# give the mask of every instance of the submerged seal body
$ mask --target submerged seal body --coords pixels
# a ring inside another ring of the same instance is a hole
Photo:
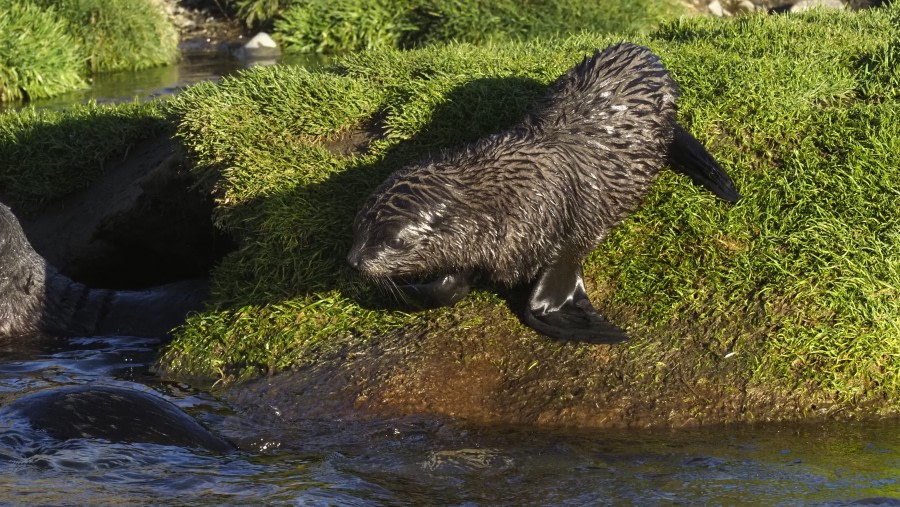
[[[202,280],[189,280],[138,291],[120,291],[92,288],[72,280],[61,273],[36,252],[27,239],[16,217],[8,207],[0,202],[0,340],[33,334],[92,336],[97,335],[121,335],[163,337],[172,329],[182,323],[187,312],[201,309],[208,292],[207,282]]]
[[[652,182],[668,163],[732,203],[739,198],[730,179],[701,144],[676,123],[677,86],[658,57],[644,47],[621,42],[589,57],[551,84],[543,101],[518,125],[482,139],[460,150],[396,171],[373,193],[354,220],[354,242],[347,261],[369,278],[432,277],[435,282],[403,286],[408,293],[431,304],[450,305],[467,293],[473,277],[479,276],[504,286],[531,285],[524,322],[543,334],[556,338],[605,343],[620,341],[627,336],[599,315],[590,304],[582,280],[582,261],[615,227],[640,206]]]
[[[140,443],[151,443],[209,450],[216,452],[228,452],[234,449],[231,444],[213,434],[194,419],[172,403],[154,394],[127,388],[110,386],[75,386],[53,389],[25,395],[0,409],[0,416],[6,419],[17,416],[25,418],[33,429],[42,431],[59,440],[82,438],[103,439],[111,442]]]

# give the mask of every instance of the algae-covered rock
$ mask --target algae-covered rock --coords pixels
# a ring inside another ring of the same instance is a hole
[[[445,414],[486,421],[586,425],[672,425],[844,415],[897,413],[900,396],[900,226],[898,73],[900,6],[860,12],[824,12],[772,17],[753,15],[737,20],[693,19],[670,22],[649,35],[630,38],[657,51],[681,87],[680,119],[711,151],[734,178],[744,199],[730,207],[672,172],[659,179],[641,210],[612,233],[584,264],[588,291],[599,310],[633,337],[619,346],[591,346],[552,342],[522,326],[508,308],[510,295],[485,288],[453,307],[409,314],[387,292],[362,284],[344,264],[353,216],[364,199],[389,173],[433,152],[458,146],[517,122],[550,82],[585,56],[621,37],[585,34],[562,39],[481,47],[459,44],[406,52],[385,50],[346,57],[328,69],[313,72],[290,67],[254,69],[220,83],[195,86],[173,102],[181,137],[196,161],[196,175],[218,196],[217,224],[239,237],[240,247],[214,272],[214,307],[188,321],[159,364],[166,375],[234,381],[265,373],[291,371],[235,391],[238,402],[263,406],[276,398],[299,413],[333,410]]]

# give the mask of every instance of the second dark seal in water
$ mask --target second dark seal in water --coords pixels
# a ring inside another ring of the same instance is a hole
[[[676,122],[677,86],[658,57],[644,47],[623,42],[591,56],[552,83],[542,103],[517,126],[484,138],[460,150],[397,171],[376,190],[356,217],[349,263],[369,278],[431,278],[433,282],[401,286],[408,294],[430,305],[452,305],[466,294],[474,277],[480,276],[507,287],[530,283],[528,307],[521,319],[528,325],[548,337],[598,343],[613,343],[627,338],[623,330],[609,323],[592,307],[583,285],[582,261],[615,227],[639,207],[660,170],[669,164],[731,203],[740,198],[730,178],[695,138]]]

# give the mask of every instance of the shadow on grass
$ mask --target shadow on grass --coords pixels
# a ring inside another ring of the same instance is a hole
[[[290,213],[285,207],[295,210],[297,228],[312,227],[299,233],[309,241],[295,241],[299,245],[290,251],[291,259],[287,264],[277,264],[285,269],[297,266],[310,274],[302,282],[291,284],[289,274],[277,280],[278,287],[268,287],[249,294],[226,293],[222,309],[281,302],[285,298],[307,296],[335,289],[367,310],[412,309],[389,292],[366,283],[347,265],[345,259],[353,239],[352,224],[356,214],[369,195],[394,171],[449,149],[456,149],[487,135],[507,128],[519,122],[545,90],[545,86],[536,80],[510,77],[477,79],[466,83],[451,91],[445,100],[432,111],[430,121],[415,135],[390,147],[373,162],[349,166],[320,183],[297,187],[287,192],[249,201],[227,211],[229,216],[264,224],[268,217]],[[321,143],[336,157],[368,153],[371,142],[383,138],[385,113],[381,111],[355,131],[344,133],[342,138]],[[250,256],[267,255],[257,248],[267,237],[281,232],[273,227],[268,233],[247,227],[242,246],[234,255],[241,257],[237,262],[248,262]],[[229,280],[231,291],[254,286],[253,274],[239,268],[229,272],[228,276],[240,276],[242,280]]]

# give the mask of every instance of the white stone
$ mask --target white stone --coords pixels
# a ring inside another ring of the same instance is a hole
[[[246,43],[243,47],[246,49],[273,49],[278,47],[277,43],[272,39],[270,35],[265,32],[259,32]]]
[[[718,0],[715,0],[708,5],[709,11],[714,15],[722,18],[725,14],[724,10],[722,6]]]
[[[260,32],[253,37],[246,43],[233,50],[233,54],[236,58],[252,62],[256,65],[271,65],[276,63],[281,55],[281,51],[276,42],[265,32]]]

